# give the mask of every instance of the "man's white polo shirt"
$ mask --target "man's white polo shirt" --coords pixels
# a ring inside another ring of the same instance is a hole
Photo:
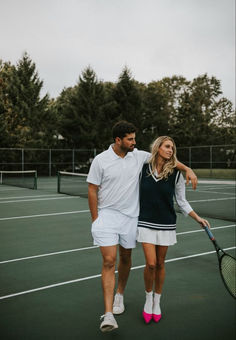
[[[108,208],[116,210],[130,217],[137,217],[139,214],[139,175],[143,165],[150,157],[150,153],[135,149],[131,152],[128,152],[124,158],[119,157],[113,150],[112,145],[105,151],[95,157],[91,165],[89,173],[86,181],[99,186],[98,195],[98,209]]]

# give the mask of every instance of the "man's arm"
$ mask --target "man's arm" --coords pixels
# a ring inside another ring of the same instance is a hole
[[[89,183],[88,188],[88,201],[91,215],[92,219],[92,222],[96,220],[98,216],[98,188],[100,187],[94,184]]]
[[[192,184],[192,188],[195,190],[197,186],[197,177],[191,168],[188,167],[182,163],[178,161],[177,162],[177,166],[176,166],[178,170],[186,172],[185,173],[186,178],[186,182],[187,186],[189,184],[189,180],[191,180]]]

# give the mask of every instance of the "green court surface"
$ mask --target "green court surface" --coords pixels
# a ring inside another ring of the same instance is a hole
[[[178,213],[177,233],[178,243],[174,246],[169,248],[166,263],[166,278],[161,303],[163,318],[158,324],[153,323],[145,325],[141,315],[144,302],[144,289],[143,276],[144,256],[139,243],[132,254],[132,269],[125,294],[126,312],[116,318],[119,328],[113,332],[104,334],[99,329],[100,317],[103,313],[103,302],[100,273],[101,269],[101,258],[99,248],[93,246],[90,230],[90,216],[87,199],[56,193],[57,178],[38,178],[38,190],[33,190],[7,186],[0,186],[0,340],[29,340],[38,339],[42,340],[61,339],[65,340],[76,339],[125,339],[192,340],[204,340],[217,339],[232,340],[236,338],[235,313],[235,301],[226,290],[220,277],[217,258],[212,244],[203,230],[190,217],[186,218]],[[194,192],[189,185],[186,191],[189,202],[200,215],[207,216],[218,243],[235,257],[235,184],[231,181],[203,181]]]

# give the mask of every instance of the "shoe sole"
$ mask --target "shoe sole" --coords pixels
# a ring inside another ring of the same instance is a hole
[[[118,326],[110,325],[105,325],[101,327],[100,326],[100,330],[103,332],[109,332],[113,330],[118,328]]]

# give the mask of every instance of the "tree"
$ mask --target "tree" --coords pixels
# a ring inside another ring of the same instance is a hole
[[[111,130],[112,126],[114,125],[117,120],[117,103],[114,98],[113,96],[114,90],[116,85],[114,83],[110,82],[105,82],[104,84],[103,82],[104,90],[104,103],[101,108],[97,123],[97,132],[99,136],[98,148],[103,149],[107,149],[108,146],[113,142]]]
[[[143,107],[142,98],[138,84],[132,77],[131,72],[126,66],[122,72],[114,89],[113,96],[117,104],[116,121],[122,120],[126,120],[134,124],[138,129],[141,134],[142,129],[142,117]],[[137,138],[142,138],[140,133]]]
[[[87,67],[79,78],[78,84],[73,88],[65,89],[58,100],[57,108],[60,113],[60,132],[65,139],[67,144],[71,147],[76,148],[86,148],[86,149],[98,147],[101,145],[99,135],[97,130],[98,120],[102,112],[105,98],[105,94],[103,84],[97,80],[97,77],[94,71],[89,67]]]
[[[10,147],[38,147],[52,144],[55,128],[55,118],[52,112],[48,109],[49,105],[49,98],[47,94],[41,99],[40,94],[44,83],[40,80],[36,70],[36,66],[29,57],[26,52],[15,67],[9,63],[3,63],[1,69],[1,86],[0,95],[1,119],[3,122],[7,137],[5,137],[4,145]]]
[[[143,122],[143,134],[145,135],[144,142],[144,146],[146,150],[153,140],[158,136],[164,135],[168,135],[170,130],[169,125],[169,120],[173,110],[170,110],[169,102],[171,97],[170,96],[167,89],[162,81],[153,81],[145,86],[144,89],[143,103],[144,111],[142,116]]]
[[[224,97],[221,98],[221,99],[214,104],[214,117],[212,118],[211,125],[215,142],[213,143],[218,144],[236,144],[236,113],[234,109],[231,101]]]
[[[176,141],[177,145],[181,146],[200,145],[209,144],[213,143],[214,137],[212,130],[211,123],[216,114],[215,110],[218,97],[221,93],[220,85],[220,81],[213,77],[210,78],[205,74],[194,79],[191,83],[186,83],[179,96],[178,101],[175,105],[175,114],[172,118],[171,124],[172,128],[172,134]]]
[[[14,75],[15,71],[15,67],[9,63],[3,63],[0,59],[0,145],[3,146],[7,146],[11,145],[12,139],[12,137],[9,130],[9,125],[7,119],[8,115],[9,116],[12,109],[11,100],[13,89],[15,82]]]

